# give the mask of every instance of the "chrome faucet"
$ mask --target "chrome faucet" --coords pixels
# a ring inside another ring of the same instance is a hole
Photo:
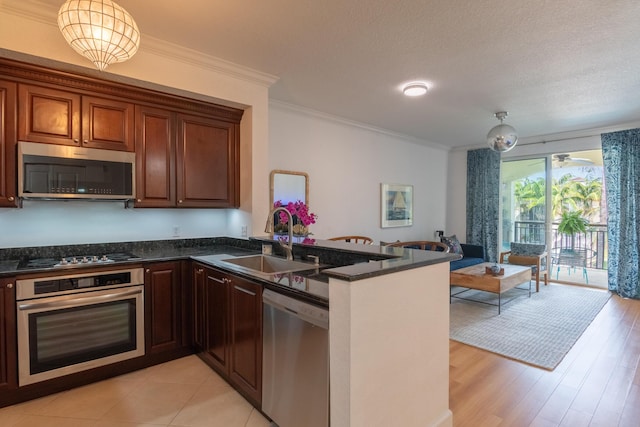
[[[286,245],[280,239],[279,242],[280,246],[283,248],[286,254],[286,260],[293,260],[293,219],[291,213],[284,207],[277,207],[270,212],[267,219],[265,228],[265,232],[269,233],[273,233],[273,217],[276,213],[280,211],[285,212],[288,218],[287,226],[288,230],[288,241]]]

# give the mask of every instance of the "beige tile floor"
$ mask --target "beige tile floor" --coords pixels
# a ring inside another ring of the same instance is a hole
[[[266,418],[196,356],[193,355],[128,374],[12,406],[0,409],[0,427],[117,427],[148,426],[266,427],[271,425]]]

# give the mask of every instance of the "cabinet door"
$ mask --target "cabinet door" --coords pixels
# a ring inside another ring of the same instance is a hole
[[[17,187],[16,154],[16,127],[17,91],[17,83],[0,81],[0,207],[17,207]]]
[[[88,96],[82,96],[82,145],[86,147],[126,151],[134,152],[134,104]]]
[[[17,388],[17,364],[16,357],[17,353],[16,332],[15,292],[14,279],[5,278],[0,280],[0,392]]]
[[[205,311],[206,307],[205,286],[205,281],[206,275],[204,267],[198,264],[195,264],[193,270],[193,299],[194,303],[193,338],[195,348],[197,352],[204,351],[206,346],[205,342],[206,326],[206,316]]]
[[[80,95],[64,91],[41,87],[21,84],[19,88],[19,139],[28,141],[57,144],[74,145],[80,144],[80,110],[81,106]]]
[[[230,376],[231,380],[259,405],[261,401],[262,369],[262,286],[233,276],[230,283],[230,299],[231,303],[230,318]]]
[[[229,314],[228,279],[226,274],[212,269],[207,268],[205,271],[206,326],[205,351],[215,368],[228,375],[229,358],[228,337],[228,322]]]
[[[146,325],[145,338],[147,355],[180,348],[182,346],[181,297],[182,292],[181,273],[181,265],[179,261],[152,264],[145,267],[145,299]]]
[[[239,141],[239,128],[237,124],[201,117],[179,114],[177,115],[177,195],[179,207],[239,207],[239,169],[238,165]]]
[[[144,106],[136,106],[136,134],[135,141],[136,163],[136,202],[135,207],[175,207],[175,150],[174,115],[170,111]]]

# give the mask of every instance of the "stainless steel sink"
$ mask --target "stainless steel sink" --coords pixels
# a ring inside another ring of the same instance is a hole
[[[219,262],[233,265],[252,272],[271,274],[276,274],[314,269],[320,267],[311,263],[307,263],[265,255],[252,255],[250,256],[228,258],[219,260]]]

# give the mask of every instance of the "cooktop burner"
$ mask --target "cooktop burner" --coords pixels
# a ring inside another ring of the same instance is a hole
[[[58,258],[40,258],[30,259],[19,264],[18,269],[35,269],[58,268],[72,267],[95,266],[140,259],[134,254],[124,253],[110,253],[102,255],[83,255],[69,256]]]

